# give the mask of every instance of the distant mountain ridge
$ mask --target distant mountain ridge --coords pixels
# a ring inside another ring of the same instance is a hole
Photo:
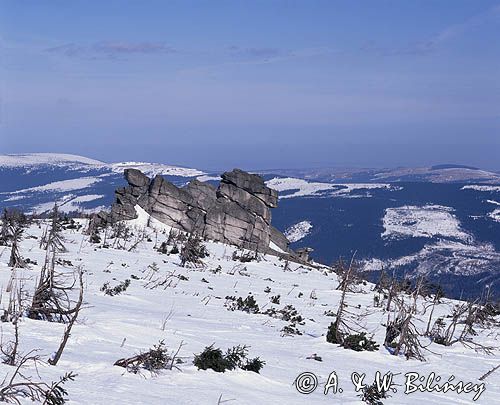
[[[0,168],[22,168],[45,167],[62,167],[74,169],[108,169],[114,172],[122,173],[125,168],[134,168],[150,175],[161,174],[173,175],[189,177],[205,174],[203,171],[177,166],[158,163],[144,162],[129,162],[107,163],[97,160],[77,155],[69,154],[47,153],[30,153],[26,154],[18,154],[0,155]]]
[[[348,168],[286,169],[256,170],[252,171],[261,174],[270,174],[295,177],[326,182],[375,182],[385,179],[392,182],[411,181],[417,181],[443,183],[457,182],[462,183],[472,183],[479,182],[489,184],[500,184],[500,171],[494,172],[467,165],[457,164],[438,164],[433,166],[425,167],[369,168]],[[24,154],[16,154],[0,155],[0,169],[4,168],[55,167],[62,167],[76,169],[109,169],[115,172],[122,172],[127,168],[135,168],[150,176],[157,174],[185,177],[192,177],[204,175],[206,171],[197,169],[159,163],[143,162],[126,162],[108,163],[78,155],[54,153],[28,153]]]
[[[381,169],[367,168],[363,169],[343,168],[294,169],[281,169],[261,171],[261,173],[266,173],[279,174],[285,176],[296,177],[323,182],[355,183],[388,181],[389,182],[421,182],[444,183],[471,183],[500,184],[500,173],[463,165],[441,164],[428,167],[405,168],[407,167]]]
[[[16,154],[0,155],[0,167],[8,167],[12,168],[17,167],[28,167],[44,165],[58,166],[77,165],[105,166],[106,163],[93,159],[77,155],[70,154],[50,153],[27,153],[25,154]]]
[[[443,284],[448,293],[456,297],[477,296],[487,286],[500,297],[500,175],[474,168],[446,164],[423,168],[369,169],[350,169],[278,170],[260,171],[268,186],[279,191],[279,206],[273,210],[272,219],[274,225],[291,239],[291,248],[313,247],[312,257],[321,262],[330,263],[340,257],[351,257],[354,253],[369,277],[376,279],[382,267],[401,275],[416,276],[424,273],[435,282]],[[128,185],[122,176],[125,168],[139,169],[150,177],[159,174],[177,186],[183,186],[194,179],[218,186],[220,173],[157,163],[139,162],[107,163],[81,156],[58,154],[23,154],[0,156],[0,208],[13,207],[29,212],[48,213],[56,200],[62,212],[83,211],[87,213],[109,210],[114,200],[114,189]]]

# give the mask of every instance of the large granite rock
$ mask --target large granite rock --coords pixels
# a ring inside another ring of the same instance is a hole
[[[112,207],[110,218],[112,222],[137,218],[135,206],[139,205],[154,218],[174,228],[191,233],[195,232],[209,239],[226,243],[253,250],[268,251],[271,242],[281,250],[288,251],[288,241],[284,235],[271,225],[271,215],[270,208],[276,207],[278,202],[278,192],[267,187],[261,177],[238,169],[223,174],[218,189],[207,183],[194,180],[181,189],[160,176],[150,179],[137,169],[127,169],[124,174],[129,186],[115,190],[116,200]]]
[[[239,169],[234,169],[233,171],[223,173],[222,178],[221,185],[225,184],[232,185],[238,189],[244,190],[258,198],[267,206],[271,208],[277,207],[278,199],[278,191],[268,188],[261,177],[254,174],[250,174]]]
[[[130,186],[135,187],[141,188],[150,186],[149,185],[150,181],[149,177],[148,177],[139,170],[135,169],[125,169],[124,171],[124,175],[126,179]]]

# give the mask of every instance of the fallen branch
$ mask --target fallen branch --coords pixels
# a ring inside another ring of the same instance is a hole
[[[495,372],[496,370],[500,368],[500,364],[490,370],[486,373],[482,375],[479,379],[481,381],[485,380],[488,376]]]

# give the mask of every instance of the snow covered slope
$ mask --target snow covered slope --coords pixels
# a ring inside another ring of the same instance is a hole
[[[325,268],[316,269],[285,262],[269,255],[253,262],[245,263],[232,261],[233,247],[208,242],[209,257],[204,259],[202,268],[181,268],[178,255],[163,255],[154,250],[154,245],[166,240],[166,235],[147,227],[146,239],[128,252],[135,239],[131,240],[124,250],[115,249],[111,238],[109,249],[88,243],[88,237],[75,230],[64,231],[68,252],[60,256],[73,266],[57,266],[58,271],[70,274],[78,264],[85,270],[85,306],[57,366],[39,365],[38,372],[45,381],[55,380],[68,371],[78,373],[75,381],[66,384],[71,404],[216,404],[220,403],[265,404],[361,403],[351,382],[352,372],[366,373],[366,383],[371,384],[376,371],[397,373],[394,380],[403,385],[405,372],[416,372],[426,376],[433,371],[445,381],[453,374],[457,380],[479,384],[478,378],[499,363],[498,350],[488,357],[458,343],[449,348],[432,343],[425,352],[426,363],[392,355],[381,346],[376,352],[354,352],[326,342],[325,333],[333,318],[324,312],[336,310],[340,294],[337,276]],[[192,364],[194,355],[212,344],[223,349],[240,344],[248,345],[251,357],[258,356],[266,362],[260,374],[241,370],[222,373],[199,370]],[[500,404],[500,380],[493,374],[485,382],[485,390],[477,401],[472,400],[474,393],[415,392],[407,395],[400,384],[385,404],[440,404],[449,403],[472,404]],[[173,351],[184,342],[179,355],[183,361],[178,370],[165,371],[156,376],[147,373],[132,374],[112,364],[119,358],[128,357],[150,348],[161,340]],[[0,249],[0,285],[4,291],[11,278],[24,282],[24,291],[31,292],[45,254],[39,247],[39,239],[45,226],[36,223],[28,229],[20,247],[21,254],[40,264],[14,272],[7,266],[9,248]],[[20,322],[20,350],[25,353],[37,348],[43,360],[57,349],[65,325],[23,318]],[[225,306],[227,296],[246,297],[250,294],[254,296],[262,312],[270,308],[280,309],[291,304],[304,318],[304,325],[298,325],[301,335],[284,336],[281,331],[289,322],[265,315],[228,310]],[[348,311],[367,314],[363,326],[379,344],[384,340],[386,315],[382,309],[373,306],[374,294],[370,283],[347,296]],[[315,373],[320,386],[310,395],[299,394],[294,383],[298,375],[306,371]],[[485,329],[477,327],[477,340],[485,344],[498,346],[499,328]],[[105,282],[115,285],[127,279],[131,280],[130,287],[121,295],[107,296],[100,290]],[[337,373],[342,393],[323,395],[323,386],[332,371]],[[448,314],[455,302],[446,299],[435,309],[434,318]],[[151,288],[151,282],[167,278],[173,281],[168,287]],[[3,342],[12,337],[12,325],[3,323]],[[0,364],[0,381],[14,370],[11,366]],[[9,294],[2,294],[1,308],[6,308]],[[428,316],[422,316],[417,328],[423,329]],[[271,303],[271,297],[280,295],[280,304]],[[322,357],[321,363],[310,358],[313,354]],[[418,307],[422,310],[426,303],[419,299]],[[36,376],[32,368],[23,373]],[[134,239],[143,231],[136,228]],[[157,270],[151,270],[153,263],[157,263]],[[430,342],[422,338],[424,345]]]
[[[456,297],[477,296],[487,287],[500,296],[500,238],[499,181],[495,183],[498,174],[485,173],[474,168],[445,165],[422,169],[405,169],[361,171],[295,170],[269,172],[264,175],[268,186],[279,190],[280,200],[278,207],[273,210],[273,225],[282,231],[289,230],[293,248],[310,247],[314,249],[312,256],[323,263],[331,263],[341,257],[350,257],[355,251],[358,258],[366,261],[366,269],[374,272],[369,277],[377,278],[382,265],[387,268],[392,266],[401,274],[419,274],[426,272],[445,288],[447,293]],[[122,174],[124,168],[137,168],[152,176],[159,174],[180,187],[195,178],[214,183],[219,179],[219,173],[205,173],[201,170],[147,162],[106,163],[80,156],[59,154],[25,154],[0,156],[0,208],[9,207],[40,214],[48,211],[57,200],[61,211],[69,213],[76,211],[90,213],[109,208],[114,200],[114,189],[127,185]],[[474,184],[474,178],[482,181]]]

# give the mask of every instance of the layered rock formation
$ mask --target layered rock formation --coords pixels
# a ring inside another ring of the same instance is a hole
[[[194,180],[181,189],[158,175],[152,180],[137,169],[127,169],[124,174],[129,186],[116,190],[116,202],[113,204],[109,220],[113,222],[137,218],[135,207],[137,204],[154,218],[174,228],[191,233],[195,232],[208,239],[222,242],[253,250],[268,251],[271,242],[284,251],[288,251],[288,242],[285,236],[271,225],[271,208],[276,208],[278,201],[278,192],[267,187],[260,176],[247,173],[238,169],[223,174],[218,189],[207,183]]]

